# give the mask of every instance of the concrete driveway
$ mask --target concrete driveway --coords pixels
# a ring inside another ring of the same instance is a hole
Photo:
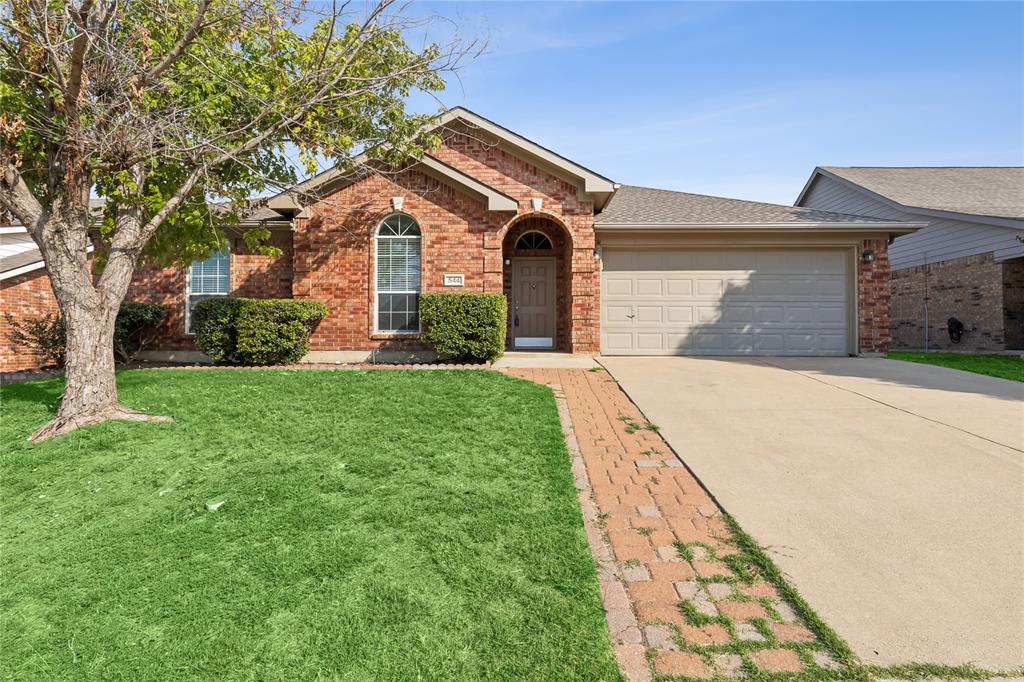
[[[727,511],[768,550],[819,614],[869,663],[973,663],[987,668],[1006,670],[1024,666],[1024,384],[925,365],[879,359],[833,358],[704,359],[607,357],[600,360]]]

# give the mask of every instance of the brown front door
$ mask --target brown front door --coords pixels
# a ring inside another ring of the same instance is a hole
[[[556,325],[555,312],[555,275],[556,261],[552,258],[513,258],[512,309],[512,329],[513,349],[553,349]]]

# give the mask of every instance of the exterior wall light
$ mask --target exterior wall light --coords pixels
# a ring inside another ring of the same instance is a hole
[[[542,208],[543,202],[542,198],[531,198],[530,203],[531,201],[531,206],[533,211],[540,211]]]
[[[866,263],[870,263],[875,260],[875,256],[874,251],[870,249],[865,249],[862,254],[862,260]]]
[[[391,198],[390,200],[393,210],[397,211],[401,211],[403,209],[404,201],[404,197],[396,196]]]

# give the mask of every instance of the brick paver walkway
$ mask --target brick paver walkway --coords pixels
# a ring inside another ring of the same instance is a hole
[[[719,508],[607,372],[569,369],[509,369],[505,373],[552,386],[559,400],[564,422],[568,411],[573,431],[567,434],[570,450],[577,450],[586,472],[574,469],[598,569],[610,629],[621,668],[630,680],[651,680],[652,674],[704,679],[714,676],[742,678],[756,671],[783,672],[831,668],[837,665],[774,586],[765,581],[737,546]]]

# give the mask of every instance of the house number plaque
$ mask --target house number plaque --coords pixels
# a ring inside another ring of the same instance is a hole
[[[451,274],[445,273],[443,276],[443,284],[447,287],[464,287],[464,274]]]

